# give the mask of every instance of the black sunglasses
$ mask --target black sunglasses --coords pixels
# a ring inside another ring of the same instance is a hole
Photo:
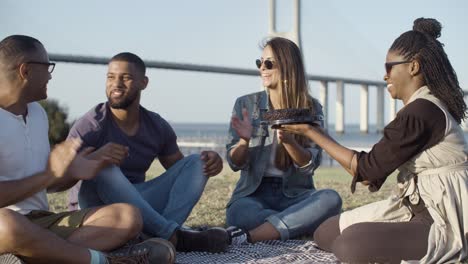
[[[28,61],[24,63],[33,64],[37,64],[44,65],[48,66],[48,72],[51,73],[53,72],[56,64],[55,63],[47,62],[30,61]]]
[[[265,65],[266,69],[270,70],[272,69],[274,65],[273,61],[272,61],[268,59],[261,61],[263,60],[257,59],[256,61],[256,65],[258,69],[260,69],[263,63]]]
[[[406,63],[410,63],[412,61],[397,61],[395,62],[389,62],[385,63],[385,68],[387,75],[390,74],[391,71],[393,66]]]

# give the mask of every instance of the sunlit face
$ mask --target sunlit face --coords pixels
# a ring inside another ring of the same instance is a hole
[[[110,107],[116,109],[125,109],[135,103],[139,104],[140,92],[147,86],[146,78],[142,72],[138,70],[135,64],[124,61],[111,61],[108,66],[108,70],[106,84],[106,93]]]
[[[48,82],[52,77],[48,70],[48,65],[36,63],[26,63],[25,64],[28,69],[28,76],[27,93],[28,101],[37,101],[42,100],[47,98],[47,86]],[[27,61],[32,62],[38,62],[49,63],[49,58],[47,52],[43,46],[37,43],[37,50],[32,53],[28,58]]]
[[[278,65],[272,50],[270,46],[266,46],[263,50],[262,54],[261,61],[269,60],[273,62],[273,68],[268,70],[263,62],[259,70],[262,81],[263,86],[270,89],[276,89],[278,85],[280,82],[280,78],[279,74]]]
[[[399,63],[401,64],[394,65],[390,68],[388,72],[384,75],[384,79],[387,83],[387,89],[393,99],[398,99],[403,100],[407,96],[405,93],[405,88],[408,84],[411,76],[410,77],[409,71],[410,63]],[[393,51],[389,51],[386,58],[386,63],[398,62],[402,62],[406,61],[403,56]]]

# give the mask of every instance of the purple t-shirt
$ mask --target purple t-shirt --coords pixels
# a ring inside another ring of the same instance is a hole
[[[89,146],[99,148],[110,142],[121,144],[129,147],[129,155],[123,162],[120,167],[130,182],[135,183],[145,182],[145,174],[154,160],[159,156],[165,156],[175,154],[179,149],[176,140],[177,138],[170,124],[158,114],[150,111],[140,106],[140,125],[137,133],[133,136],[129,136],[124,133],[113,120],[107,103],[102,103],[94,107],[81,118],[75,122],[69,133],[68,138],[81,138],[83,142],[83,147]]]

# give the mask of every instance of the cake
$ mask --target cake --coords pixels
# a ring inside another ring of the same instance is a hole
[[[291,108],[287,109],[283,109],[271,110],[264,113],[262,119],[266,122],[273,127],[277,127],[283,124],[307,123],[311,124],[318,121],[323,121],[323,115],[314,115],[311,108]]]

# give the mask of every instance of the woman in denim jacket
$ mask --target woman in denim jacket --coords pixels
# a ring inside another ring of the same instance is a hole
[[[269,128],[262,120],[262,114],[270,109],[301,108],[313,108],[316,115],[323,115],[320,103],[309,95],[301,53],[296,44],[284,38],[272,38],[264,46],[262,57],[257,63],[265,91],[249,94],[238,98],[234,106],[230,127],[230,141],[227,145],[227,161],[234,171],[241,170],[241,175],[227,208],[227,223],[232,226],[230,230],[233,244],[251,243],[264,240],[285,240],[311,234],[326,219],[340,213],[342,200],[336,191],[328,189],[319,191],[315,189],[312,178],[314,171],[321,162],[321,148],[303,136],[298,136],[279,130]],[[319,125],[324,126],[321,120]]]

